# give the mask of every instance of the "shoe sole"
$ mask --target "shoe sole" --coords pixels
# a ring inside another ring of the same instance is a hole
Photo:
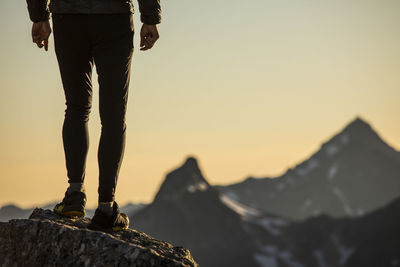
[[[107,232],[108,233],[117,232],[121,231],[126,230],[129,228],[129,217],[128,220],[128,225],[126,227],[116,226],[115,226],[111,228],[104,228],[98,225],[91,222],[88,226],[87,228],[91,230]]]
[[[111,229],[109,228],[103,228],[96,225],[97,226],[93,225],[89,225],[87,228],[90,230],[106,232],[107,233],[119,232],[125,230],[129,229],[128,228],[128,227],[123,228],[118,226],[112,227]]]
[[[69,210],[71,211],[63,211],[64,207],[64,205],[59,205],[61,206],[55,207],[54,206],[54,210],[53,208],[54,213],[58,214],[58,215],[70,218],[79,217],[83,217],[85,216],[85,212],[83,211]]]

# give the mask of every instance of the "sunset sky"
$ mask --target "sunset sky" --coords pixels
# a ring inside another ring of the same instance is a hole
[[[161,0],[163,13],[159,40],[153,49],[144,52],[139,50],[140,23],[138,6],[135,0],[135,47],[127,114],[127,135],[125,153],[119,177],[116,200],[121,204],[128,202],[151,202],[166,173],[182,164],[187,155],[196,156],[205,177],[212,184],[226,184],[240,181],[249,176],[276,176],[308,157],[326,141],[357,116],[369,122],[383,139],[396,149],[400,150],[400,2],[396,0],[201,0]],[[65,100],[51,34],[49,49],[47,53],[32,43],[30,33],[32,24],[29,19],[25,0],[1,0],[0,5],[1,14],[0,73],[0,206],[11,202],[26,207],[62,200],[67,185],[67,181],[61,133],[65,107]],[[94,100],[89,122],[90,144],[85,182],[88,196],[88,206],[96,205],[98,179],[97,150],[100,133],[97,75],[94,68]]]

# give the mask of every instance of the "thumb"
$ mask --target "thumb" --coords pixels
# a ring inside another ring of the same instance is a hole
[[[48,39],[45,39],[44,41],[44,45],[45,51],[48,51]]]

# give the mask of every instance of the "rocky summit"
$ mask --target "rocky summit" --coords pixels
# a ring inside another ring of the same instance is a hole
[[[131,229],[110,234],[91,230],[86,228],[90,220],[89,218],[75,219],[62,218],[51,211],[37,208],[32,213],[28,219],[13,219],[6,223],[0,223],[0,266],[120,266],[198,266],[188,250],[180,246],[174,246],[164,241],[158,240],[142,232]]]

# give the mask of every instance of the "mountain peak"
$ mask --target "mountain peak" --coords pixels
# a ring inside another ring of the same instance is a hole
[[[208,190],[211,186],[203,176],[200,169],[196,158],[190,155],[181,166],[167,174],[165,179],[161,185],[159,190],[155,197],[155,200],[164,199],[179,198],[180,195],[186,193],[193,193],[197,191],[204,191]]]
[[[185,161],[182,167],[195,170],[198,169],[199,169],[197,159],[193,156],[188,156]]]
[[[345,126],[345,127],[340,133],[342,141],[345,140],[351,140],[352,143],[357,143],[370,146],[373,145],[385,143],[383,141],[374,129],[372,128],[370,124],[358,116],[355,119]]]
[[[334,154],[334,152],[338,150],[333,148],[337,148],[343,145],[351,144],[356,145],[360,145],[364,147],[372,147],[384,145],[385,147],[387,146],[370,124],[359,116],[358,116],[347,124],[339,133],[334,136],[327,142],[323,143],[322,147],[328,147],[328,154]]]
[[[366,132],[370,132],[370,131],[374,132],[374,131],[370,125],[369,123],[368,123],[360,117],[358,116],[345,127],[344,131],[355,131],[362,132],[362,131]]]

